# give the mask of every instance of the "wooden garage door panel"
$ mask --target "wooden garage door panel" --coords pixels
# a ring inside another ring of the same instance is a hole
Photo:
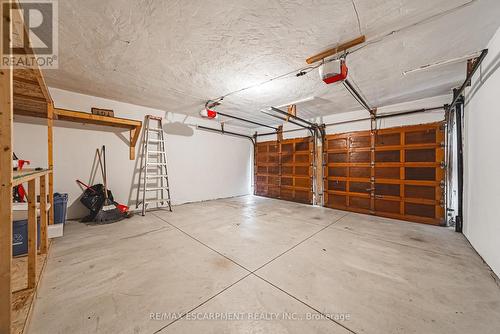
[[[369,167],[349,167],[349,177],[352,178],[370,178],[371,176],[371,168]]]
[[[339,153],[328,153],[327,156],[328,157],[327,160],[328,163],[347,163],[348,161],[348,156],[346,152],[343,152]]]
[[[428,143],[431,144],[436,143],[437,136],[436,133],[436,129],[435,127],[432,127],[428,128],[423,128],[418,130],[406,131],[405,134],[405,144],[408,145],[413,145],[424,144]]]
[[[375,166],[375,178],[378,179],[398,180],[401,179],[401,169],[398,167],[379,167]]]
[[[331,150],[338,149],[346,149],[347,147],[347,138],[343,137],[339,137],[341,138],[335,138],[327,139],[327,145]]]
[[[386,134],[382,133],[376,136],[376,146],[378,147],[391,146],[396,146],[400,145],[401,141],[401,133],[397,132],[391,132],[390,133],[386,133]]]
[[[434,148],[427,148],[423,149],[413,149],[405,150],[405,161],[408,162],[436,162],[436,149]]]
[[[355,209],[370,210],[371,204],[371,199],[368,197],[353,196],[349,196],[348,204],[351,208]]]
[[[400,162],[401,157],[401,153],[400,150],[385,150],[383,151],[379,151],[375,152],[375,161],[378,162]]]
[[[385,213],[400,214],[400,201],[389,200],[381,199],[375,199],[375,211],[381,213]]]
[[[406,167],[405,170],[405,179],[407,180],[428,181],[435,181],[436,179],[436,168],[432,167]]]
[[[378,181],[375,185],[375,195],[383,196],[400,197],[401,197],[401,186],[400,184],[396,184],[378,183]]]
[[[334,180],[328,180],[326,183],[325,188],[328,190],[334,191],[338,191],[345,192],[347,189],[347,183],[346,181]]]
[[[370,151],[354,151],[349,153],[349,162],[352,163],[370,163],[371,157]]]
[[[442,206],[443,191],[441,185],[444,175],[441,165],[444,158],[442,144],[444,137],[441,123],[428,124],[379,130],[372,134],[366,131],[327,136],[324,148],[325,152],[325,206],[418,222],[434,224],[442,224],[444,220],[444,210]],[[373,154],[371,149],[373,144]]]
[[[349,192],[352,193],[370,194],[371,187],[371,183],[369,182],[362,182],[350,181],[349,184]]]
[[[408,185],[407,185],[404,187],[405,191],[404,196],[407,198],[436,200],[436,188],[433,186]]]
[[[357,136],[353,135],[350,137],[350,141],[349,143],[350,148],[369,148],[370,146],[370,136],[363,135]]]

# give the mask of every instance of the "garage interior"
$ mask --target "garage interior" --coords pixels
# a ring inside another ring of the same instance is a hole
[[[496,133],[500,115],[494,106],[500,86],[500,2],[492,0],[440,0],[218,1],[45,0],[40,2],[11,0],[2,5],[0,168],[0,333],[500,333],[500,223],[496,206],[500,202],[497,146],[500,140]],[[33,56],[34,63],[18,61]]]

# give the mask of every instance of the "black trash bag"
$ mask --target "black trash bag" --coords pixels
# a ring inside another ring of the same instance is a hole
[[[86,189],[80,199],[80,201],[83,205],[90,210],[90,214],[84,218],[83,218],[82,222],[89,222],[94,221],[97,215],[105,204],[106,198],[104,193],[105,189],[102,184],[92,185],[89,189]],[[108,197],[108,201],[112,202],[114,201],[113,196],[110,190],[107,191]]]

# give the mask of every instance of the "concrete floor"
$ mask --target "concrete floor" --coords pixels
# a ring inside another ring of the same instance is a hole
[[[87,226],[76,222],[67,224],[64,237],[54,242],[35,306],[29,333],[285,333],[500,333],[500,289],[487,267],[462,236],[448,229],[362,215],[251,196],[175,206],[174,212],[156,211],[115,224],[102,226]]]

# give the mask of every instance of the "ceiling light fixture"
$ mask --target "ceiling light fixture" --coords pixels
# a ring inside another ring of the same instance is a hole
[[[277,108],[282,108],[287,107],[291,105],[296,105],[313,101],[316,97],[313,96],[298,100],[288,103],[277,106]]]
[[[477,52],[472,54],[460,57],[450,59],[433,63],[425,65],[409,70],[404,71],[401,73],[405,76],[413,73],[431,69],[433,68],[442,66],[452,64],[458,63],[466,60],[478,57],[481,53],[482,52]]]

